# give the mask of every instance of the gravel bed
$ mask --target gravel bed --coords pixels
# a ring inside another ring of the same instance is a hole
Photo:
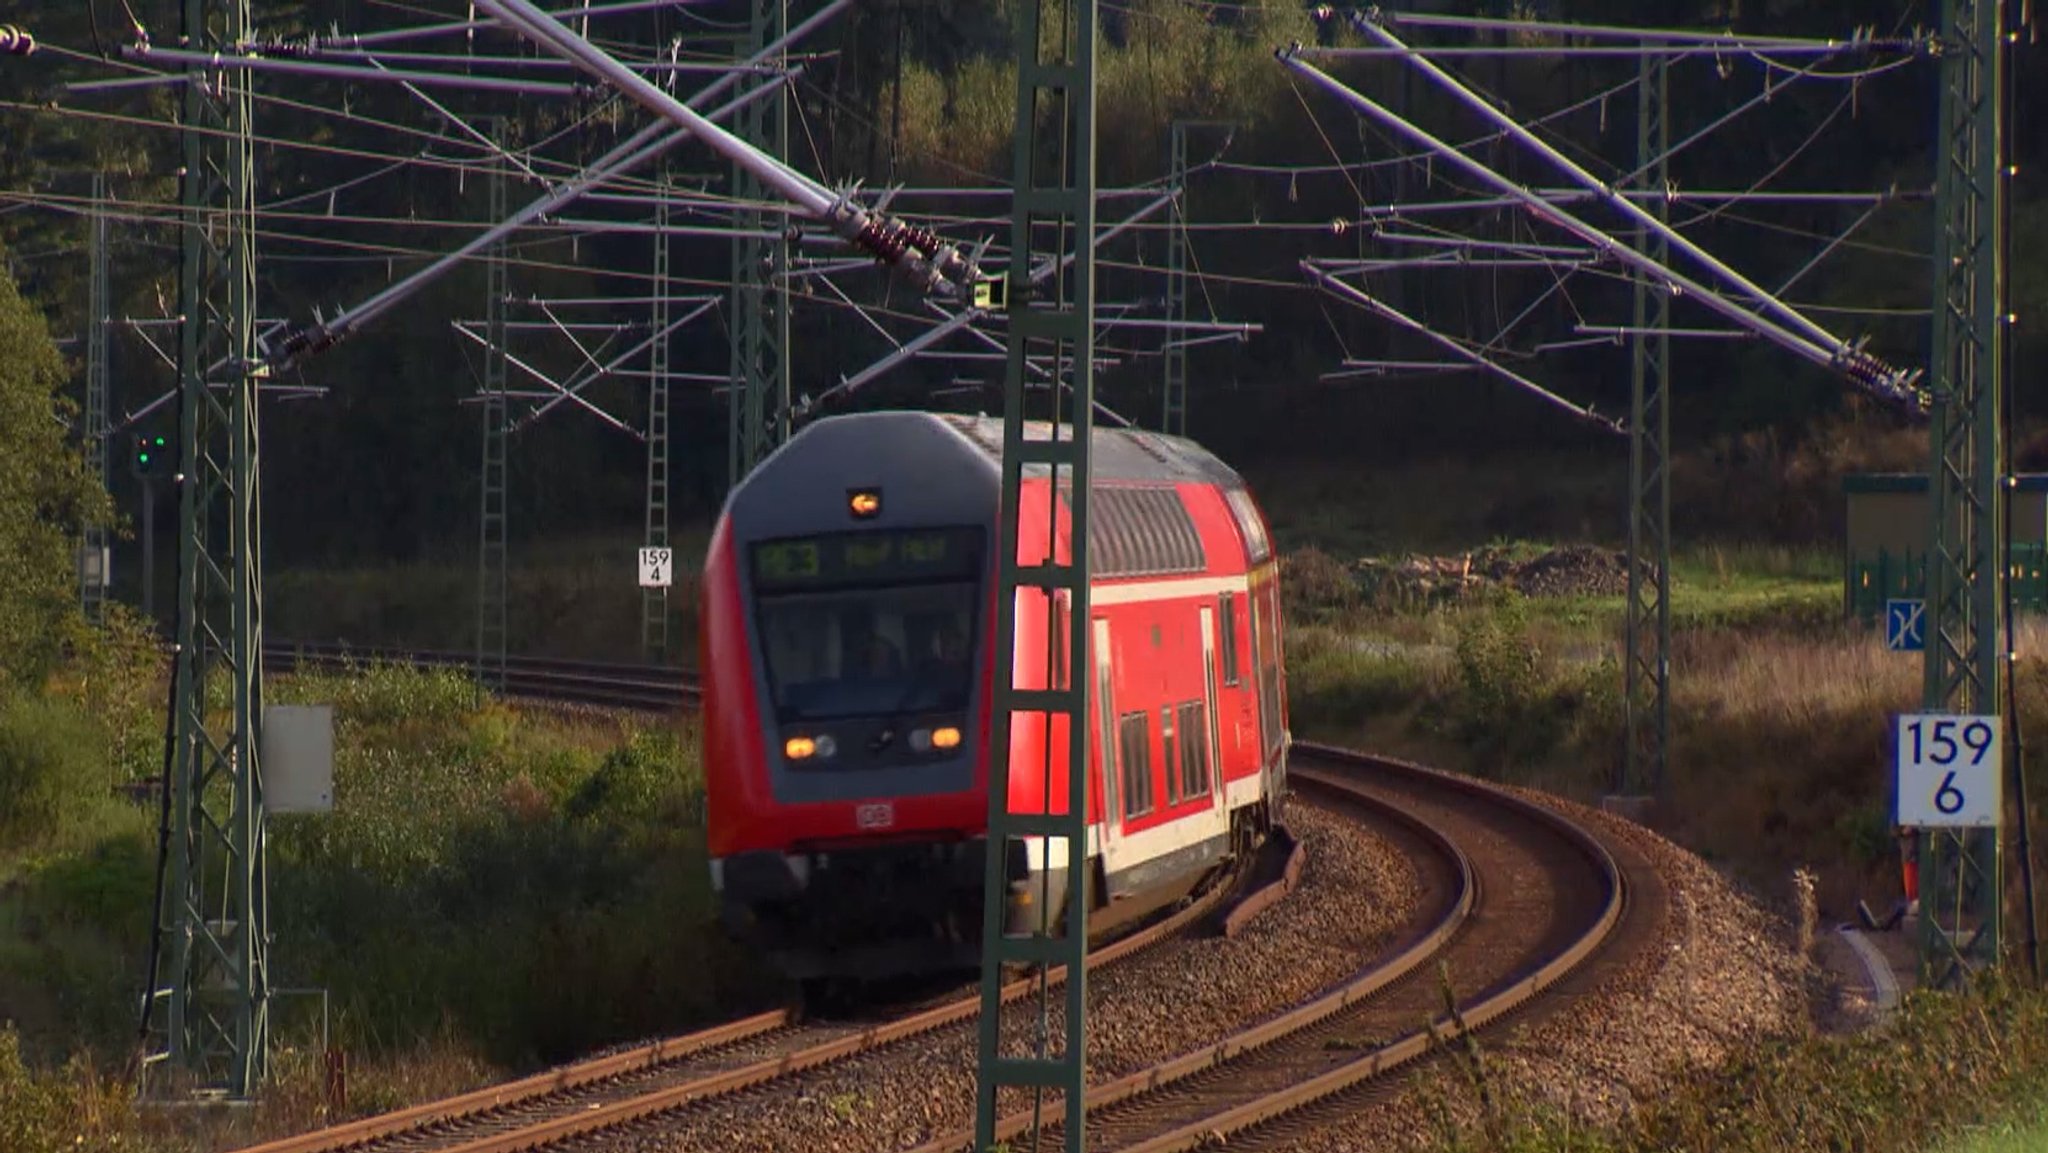
[[[1536,1023],[1481,1038],[1481,1057],[1491,1091],[1513,1117],[1522,1103],[1537,1103],[1597,1124],[1611,1121],[1667,1088],[1673,1075],[1689,1067],[1711,1066],[1754,1047],[1765,1037],[1795,1035],[1807,1028],[1813,966],[1798,958],[1791,927],[1694,855],[1642,827],[1593,809],[1531,790],[1514,791],[1542,801],[1601,835],[1618,851],[1631,847],[1646,858],[1667,887],[1668,908],[1659,937],[1607,970],[1594,994]],[[1441,1133],[1445,1113],[1470,1126],[1479,1118],[1476,1092],[1446,1064],[1431,1069],[1422,1092],[1411,1090],[1286,1146],[1302,1153],[1378,1153],[1431,1147]]]
[[[1287,820],[1307,851],[1299,887],[1287,899],[1256,917],[1236,939],[1208,938],[1173,945],[1089,979],[1089,1078],[1094,1081],[1134,1071],[1281,1012],[1356,972],[1386,945],[1414,912],[1414,869],[1392,845],[1344,816],[1295,800]],[[675,1122],[663,1132],[621,1136],[603,1147],[615,1151],[750,1150],[886,1150],[907,1148],[973,1121],[977,1044],[972,1028],[950,1030],[896,1047],[887,1053],[838,1064]],[[1035,1000],[1004,1012],[1005,1051],[1022,1044],[1039,1019]],[[1055,991],[1050,1026],[1056,1038],[1062,1028],[1061,991]],[[1028,1103],[1020,1091],[1000,1103],[1009,1110]]]

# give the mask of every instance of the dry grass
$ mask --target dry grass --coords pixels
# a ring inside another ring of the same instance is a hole
[[[1758,626],[1685,628],[1673,637],[1670,769],[1662,829],[1781,905],[1783,878],[1802,865],[1813,869],[1824,915],[1843,916],[1859,897],[1880,904],[1896,896],[1899,884],[1889,818],[1892,717],[1921,707],[1923,657],[1887,651],[1875,630],[1834,624],[1796,632]],[[1297,732],[1414,755],[1490,777],[1532,783],[1589,802],[1614,787],[1623,747],[1619,646],[1612,637],[1530,609],[1513,612],[1474,606],[1403,618],[1375,618],[1370,639],[1329,624],[1296,627],[1287,641],[1292,711]],[[2023,729],[2048,723],[2048,661],[2023,659],[2017,673]],[[2020,653],[2048,652],[2048,621],[2022,616],[2017,632]]]

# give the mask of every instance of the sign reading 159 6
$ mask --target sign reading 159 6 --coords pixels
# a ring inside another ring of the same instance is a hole
[[[1896,717],[1897,817],[1899,825],[1927,827],[1986,827],[1998,825],[2002,800],[2002,728],[1999,716],[1903,714]]]

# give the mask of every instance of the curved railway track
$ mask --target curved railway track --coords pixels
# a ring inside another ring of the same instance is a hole
[[[1290,778],[1334,800],[1402,812],[1436,861],[1408,939],[1347,982],[1281,1015],[1216,1043],[1087,1089],[1088,1149],[1129,1153],[1164,1153],[1205,1147],[1255,1127],[1272,1127],[1311,1105],[1379,1083],[1432,1049],[1431,1028],[1446,1039],[1487,1026],[1532,1002],[1608,943],[1623,922],[1628,890],[1622,869],[1600,839],[1546,807],[1467,778],[1337,748],[1297,743]],[[1020,1151],[1032,1149],[1033,1112],[1027,1105],[998,1119],[997,1137]],[[1065,1147],[1058,1094],[1046,1095],[1037,1148]],[[955,1131],[919,1147],[914,1153],[949,1153],[972,1148],[972,1131]],[[1440,974],[1447,971],[1458,999],[1457,1014],[1446,1013]]]
[[[1275,1017],[1162,1063],[1088,1087],[1089,1149],[1163,1153],[1229,1142],[1261,1147],[1389,1089],[1395,1072],[1432,1056],[1432,1030],[1446,1040],[1523,1013],[1642,925],[1628,913],[1635,885],[1602,840],[1550,808],[1471,779],[1349,750],[1296,742],[1290,776],[1297,789],[1367,817],[1415,861],[1423,880],[1415,917],[1402,937],[1348,980]],[[322,1153],[339,1150],[483,1153],[602,1144],[712,1101],[972,1019],[979,1009],[972,995],[880,1025],[805,1024],[788,1012],[772,1013],[554,1070],[466,1095],[253,1147],[243,1153]],[[509,660],[506,694],[630,708],[671,708],[695,692],[684,671],[582,662]],[[1148,950],[1213,912],[1233,885],[1219,885],[1188,909],[1091,954],[1089,969]],[[997,1136],[1018,1150],[1033,1148],[1033,1118],[1023,1091],[1005,1090]],[[347,658],[337,646],[265,646],[271,668],[337,665]],[[469,667],[468,655],[348,649],[355,661],[379,659],[432,667]],[[1047,1094],[1036,1147],[1061,1149],[1058,1095]],[[972,1131],[951,1131],[919,1147],[914,1153],[951,1153],[972,1147]],[[1271,887],[1290,887],[1299,864],[1299,846]],[[1017,980],[1006,989],[1006,1003],[1024,997],[1037,983]],[[1445,1011],[1444,973],[1455,991],[1456,1012]]]
[[[769,1084],[974,1019],[980,1010],[977,990],[930,1008],[878,1024],[833,1021],[805,1022],[792,1010],[779,1010],[551,1070],[513,1082],[244,1149],[243,1153],[511,1153],[615,1132],[623,1126]],[[1217,912],[1235,886],[1220,883],[1167,917],[1091,952],[1088,970],[1133,959],[1198,926]],[[1008,982],[1002,993],[1005,1004],[1024,998],[1040,987],[1035,976]],[[1054,968],[1045,979],[1053,988],[1065,982],[1064,968]]]
[[[666,712],[695,697],[698,685],[693,671],[667,666],[648,666],[551,658],[513,657],[507,658],[502,695],[529,700]],[[263,644],[263,661],[267,672],[330,671],[381,663],[405,665],[421,669],[472,670],[477,665],[474,653],[370,647],[279,640]]]

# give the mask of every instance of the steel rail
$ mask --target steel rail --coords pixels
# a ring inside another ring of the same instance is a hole
[[[1456,1017],[1433,1014],[1430,1024],[1284,1089],[1200,1117],[1118,1149],[1120,1153],[1173,1153],[1212,1146],[1247,1128],[1296,1111],[1363,1083],[1377,1080],[1427,1054],[1433,1046],[1482,1028],[1525,1005],[1587,961],[1611,936],[1625,908],[1626,889],[1621,868],[1598,837],[1549,808],[1477,781],[1402,761],[1306,742],[1295,742],[1294,751],[1317,761],[1418,779],[1510,811],[1561,836],[1586,858],[1605,879],[1606,892],[1598,915],[1568,946],[1481,1000],[1459,1007]],[[1423,965],[1446,950],[1468,922],[1474,881],[1469,859],[1458,853],[1464,887],[1454,912],[1396,958],[1361,974],[1337,989],[1255,1028],[1087,1090],[1091,1114],[1146,1096],[1317,1026],[1391,988],[1395,983],[1418,976]],[[1303,765],[1290,769],[1293,779],[1342,792],[1348,802],[1363,798],[1347,789],[1343,776],[1327,776]],[[951,1153],[974,1146],[972,1131],[956,1131],[918,1147],[911,1153]],[[1032,1112],[1026,1109],[999,1120],[995,1136],[1007,1142],[1031,1130]],[[1431,829],[1430,836],[1448,845],[1442,835]]]
[[[552,1093],[588,1085],[756,1039],[796,1024],[796,1011],[786,1008],[746,1017],[710,1029],[670,1038],[600,1057],[547,1070],[517,1080],[245,1148],[239,1153],[319,1153],[466,1119]]]
[[[463,1142],[455,1127],[488,1125],[506,1111],[543,1103],[546,1098],[638,1076],[660,1076],[664,1067],[802,1027],[792,1009],[774,1010],[708,1029],[530,1075],[519,1080],[241,1149],[238,1153],[331,1153],[383,1141],[404,1142],[409,1149],[423,1139],[446,1135],[443,1153],[511,1153],[574,1137],[613,1130],[637,1120],[729,1094],[872,1051],[979,1015],[979,993],[971,993],[926,1010],[868,1028],[820,1021],[819,1029],[851,1029],[824,1041],[608,1103],[565,1102],[568,1112]],[[683,669],[544,658],[513,658],[508,664],[508,692],[555,700],[565,692],[631,708],[648,708],[647,691],[667,692],[669,706],[698,694],[695,674]],[[419,668],[464,668],[471,657],[449,652],[274,641],[265,646],[264,661],[269,668],[334,668],[363,663],[401,664]],[[1102,946],[1088,956],[1090,971],[1149,950],[1211,917],[1241,886],[1249,872],[1217,882],[1185,907]],[[1286,862],[1278,875],[1240,895],[1239,902],[1264,909],[1295,884],[1301,867],[1301,845],[1281,830]],[[1000,995],[1004,1005],[1065,981],[1064,966],[1007,982]],[[1232,936],[1250,915],[1233,910],[1222,922],[1223,933]]]
[[[781,1014],[767,1014],[603,1058],[536,1074],[496,1089],[487,1089],[241,1150],[236,1153],[334,1153],[361,1148],[369,1141],[395,1140],[417,1149],[420,1139],[446,1135],[450,1142],[433,1146],[437,1153],[521,1153],[565,1140],[610,1132],[639,1120],[731,1094],[874,1051],[935,1030],[974,1019],[979,1013],[979,992],[883,1024],[864,1027],[820,1022],[818,1028],[852,1030],[820,1042],[603,1104],[564,1101],[565,1110],[539,1120],[464,1141],[451,1127],[489,1125],[503,1110],[544,1104],[547,1097],[627,1076],[659,1074],[663,1065],[796,1026],[771,1020]],[[1090,971],[1148,951],[1213,914],[1235,887],[1219,883],[1186,907],[1089,954]],[[1067,977],[1063,966],[1008,982],[1000,993],[1005,1006],[1037,992],[1041,983],[1058,988]]]

